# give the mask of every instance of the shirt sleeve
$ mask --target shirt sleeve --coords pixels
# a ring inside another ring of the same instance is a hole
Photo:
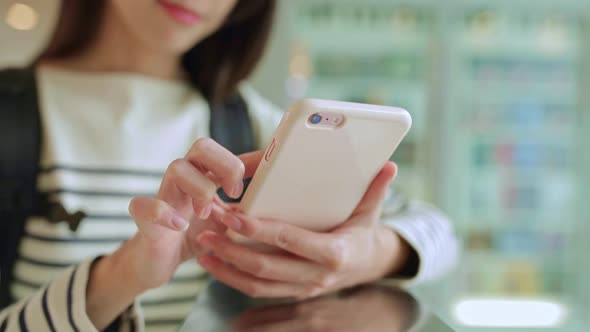
[[[414,272],[410,275],[403,274],[386,279],[386,283],[401,284],[407,285],[435,279],[449,272],[455,266],[459,256],[460,248],[454,229],[449,219],[435,207],[426,203],[417,201],[407,201],[400,195],[392,190],[385,201],[383,207],[384,212],[381,221],[398,233],[410,246],[413,250],[407,265]]]
[[[90,267],[95,259],[89,259],[76,266],[71,267],[59,275],[48,285],[31,296],[20,301],[6,308],[0,312],[0,331],[18,331],[22,332],[31,331],[48,331],[52,332],[59,331],[97,331],[86,312],[86,291]],[[123,313],[117,320],[116,331],[140,331],[143,327],[138,315],[134,313],[138,310],[134,304],[130,309]]]

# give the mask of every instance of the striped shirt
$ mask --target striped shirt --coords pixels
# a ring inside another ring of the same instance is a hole
[[[0,331],[95,331],[85,311],[86,286],[91,262],[99,256],[113,251],[136,232],[136,226],[127,211],[129,202],[133,196],[154,196],[158,190],[163,173],[171,161],[184,155],[194,141],[209,134],[209,109],[203,98],[188,84],[123,73],[96,74],[75,72],[41,66],[37,74],[43,129],[43,147],[38,185],[40,191],[63,204],[68,211],[83,210],[87,215],[76,232],[70,231],[65,223],[53,224],[42,218],[32,218],[27,221],[13,275],[12,293],[18,302],[0,312]],[[419,271],[413,281],[430,279],[448,270],[456,259],[456,243],[452,229],[445,217],[433,208],[421,203],[399,204],[400,199],[392,193],[387,201],[383,219],[412,245],[419,257]],[[118,319],[120,331],[175,331],[187,315],[199,292],[207,283],[207,274],[194,260],[181,266],[168,284],[145,293]],[[282,113],[246,85],[240,90],[247,103],[258,146],[263,147],[269,142]]]

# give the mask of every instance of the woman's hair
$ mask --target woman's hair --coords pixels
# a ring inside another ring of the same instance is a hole
[[[237,4],[220,28],[210,36],[200,42],[182,56],[182,64],[195,87],[211,102],[218,103],[236,92],[238,84],[249,76],[261,59],[270,35],[276,7],[276,0],[238,0]],[[53,35],[47,47],[38,59],[57,58],[69,56],[83,49],[98,33],[105,7],[106,1],[100,0],[63,0],[59,19]]]

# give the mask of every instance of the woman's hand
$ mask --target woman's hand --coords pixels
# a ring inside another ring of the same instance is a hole
[[[170,164],[164,176],[156,198],[136,197],[131,202],[129,210],[139,229],[138,233],[132,241],[136,243],[137,258],[133,262],[142,284],[147,288],[153,288],[167,282],[173,275],[178,265],[200,253],[202,249],[195,240],[198,234],[206,230],[216,234],[224,234],[227,228],[222,224],[210,221],[223,213],[225,206],[216,193],[220,186],[231,198],[239,198],[243,191],[243,179],[245,175],[252,176],[260,160],[260,153],[252,153],[237,157],[211,139],[204,138],[197,141],[184,158],[176,160]]]
[[[92,269],[87,294],[87,311],[98,329],[104,327],[113,319],[141,293],[166,283],[173,275],[180,264],[200,253],[202,249],[196,240],[197,235],[207,230],[210,234],[224,234],[226,229],[225,225],[211,221],[220,217],[226,207],[216,194],[220,186],[231,197],[237,198],[243,193],[243,176],[252,176],[262,156],[262,152],[251,153],[237,157],[217,143],[210,139],[204,138],[195,142],[186,156],[171,163],[164,176],[156,198],[136,197],[131,202],[129,210],[139,229],[138,233],[114,253],[99,260]]]
[[[215,219],[245,237],[282,249],[286,253],[270,253],[256,250],[233,242],[226,237],[211,231],[204,231],[198,238],[200,244],[213,253],[199,256],[199,263],[221,281],[253,297],[278,298],[288,297],[303,298],[311,297],[343,288],[379,279],[400,269],[404,264],[409,252],[408,246],[397,234],[380,223],[381,206],[388,186],[396,174],[396,165],[388,162],[374,180],[349,220],[329,233],[319,233],[310,231],[279,221],[257,219],[239,213],[229,212],[213,215]]]

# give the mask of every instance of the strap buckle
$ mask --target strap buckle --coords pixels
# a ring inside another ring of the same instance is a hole
[[[55,224],[62,222],[67,223],[70,231],[75,232],[77,231],[80,225],[82,220],[88,215],[82,211],[77,211],[73,213],[68,212],[62,204],[58,202],[52,201],[45,199],[43,204],[42,215],[47,218],[50,223]]]

